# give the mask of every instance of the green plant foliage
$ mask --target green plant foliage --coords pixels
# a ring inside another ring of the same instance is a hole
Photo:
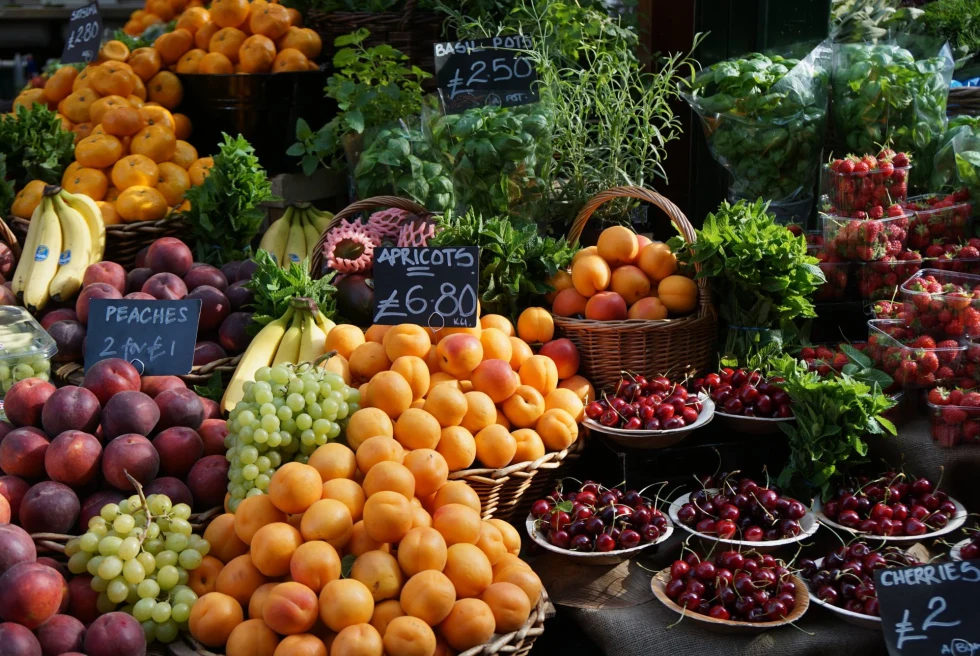
[[[948,42],[954,53],[957,69],[977,62],[976,56],[980,50],[980,4],[973,0],[936,0],[926,4],[920,8],[905,7],[898,10],[889,20],[887,25],[895,32],[935,37]]]
[[[171,32],[176,28],[176,20],[172,20],[167,23],[157,23],[149,26],[139,36],[132,36],[121,30],[116,30],[113,35],[113,39],[123,42],[131,51],[140,48],[147,47],[151,47],[157,38],[163,34]]]
[[[9,215],[10,209],[15,197],[15,190],[12,182],[6,179],[6,155],[0,152],[0,219]]]
[[[50,184],[59,184],[64,171],[74,157],[74,133],[64,129],[61,120],[56,113],[39,104],[35,104],[29,109],[20,105],[14,113],[0,116],[0,152],[6,156],[7,177],[18,189],[32,180],[42,180]]]
[[[259,249],[253,257],[258,266],[252,278],[245,284],[253,293],[253,324],[257,327],[279,318],[285,313],[292,299],[297,298],[310,298],[327,318],[333,320],[336,312],[335,297],[336,289],[332,284],[335,272],[331,272],[315,281],[310,274],[308,261],[290,263],[289,268],[281,268],[267,252]]]

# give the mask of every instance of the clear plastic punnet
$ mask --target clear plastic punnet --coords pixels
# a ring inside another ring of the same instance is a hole
[[[57,350],[56,342],[24,308],[12,306],[1,306],[0,311],[0,400],[4,397],[13,384],[27,378],[37,378],[49,381],[51,365],[50,363]]]

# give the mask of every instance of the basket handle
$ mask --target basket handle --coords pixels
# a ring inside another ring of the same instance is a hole
[[[401,19],[399,23],[399,31],[404,32],[410,22],[416,6],[417,4],[417,0],[407,0],[403,9]]]
[[[422,206],[413,201],[395,196],[377,196],[357,201],[349,205],[334,216],[323,231],[316,246],[310,264],[310,274],[315,279],[320,279],[323,262],[323,251],[329,232],[339,225],[341,221],[353,217],[362,212],[383,207],[394,209],[400,209],[423,218],[432,214]]]
[[[16,237],[10,228],[2,218],[0,218],[0,240],[4,241],[11,249],[15,258],[19,260],[21,253],[21,248]]]

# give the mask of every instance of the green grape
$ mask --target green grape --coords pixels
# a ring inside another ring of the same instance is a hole
[[[120,513],[130,514],[131,510],[130,508],[129,499],[124,499],[117,504],[119,509]]]
[[[128,537],[121,543],[116,553],[124,560],[131,560],[137,557],[140,552],[140,545],[138,537]]]
[[[165,540],[165,549],[176,552],[180,552],[187,548],[189,541],[188,537],[185,536],[178,533],[170,533]]]
[[[138,494],[133,494],[127,499],[129,512],[130,514],[134,514],[142,508],[143,502]],[[156,496],[155,494],[150,496]]]
[[[246,446],[239,451],[239,460],[244,464],[251,464],[255,463],[259,456],[257,449],[251,446]]]
[[[262,417],[276,414],[278,408],[271,402],[260,405],[259,412],[260,422]]]
[[[164,543],[162,539],[158,538],[148,539],[144,542],[143,546],[143,550],[153,555],[157,555],[163,548]]]
[[[210,544],[208,540],[199,537],[195,535],[194,537],[195,539],[192,544],[192,548],[203,556],[208,554],[210,550]]]
[[[157,624],[154,633],[157,640],[163,643],[169,643],[176,639],[179,631],[178,623],[171,619],[161,624]]]
[[[136,525],[136,522],[132,515],[121,514],[113,522],[113,528],[121,535],[126,535],[133,530]]]
[[[151,499],[148,502],[148,506],[151,513],[155,516],[167,514],[172,509],[172,504],[169,498],[164,495],[151,495]]]
[[[182,604],[191,607],[197,601],[198,597],[191,589],[183,586],[174,589],[173,598],[175,604]]]
[[[159,624],[165,622],[170,619],[171,613],[171,606],[169,602],[164,601],[156,604],[152,612],[151,619]]]
[[[300,394],[303,392],[304,386],[301,380],[297,377],[293,376],[287,384],[287,389],[290,395],[296,394]],[[287,401],[288,403],[288,396]]]
[[[245,427],[250,426],[255,422],[256,418],[255,414],[250,410],[243,410],[238,416],[236,420],[239,426]]]
[[[178,585],[186,585],[189,580],[189,572],[183,568],[177,567],[178,575]]]
[[[268,432],[278,431],[280,427],[280,419],[274,414],[270,414],[272,415],[267,415],[262,418],[261,423],[262,428]]]
[[[156,562],[155,558],[152,554],[145,552],[141,552],[136,557],[136,561],[142,565],[146,574],[151,575],[156,568]]]
[[[163,550],[159,553],[155,555],[156,563],[157,567],[171,566],[176,565],[178,557],[177,552],[167,549],[168,550]]]
[[[293,415],[293,411],[288,405],[284,405],[277,409],[276,415],[281,422],[285,422],[291,419]]]
[[[202,563],[202,554],[193,549],[186,549],[179,554],[179,565],[188,570],[196,569]]]
[[[292,412],[297,413],[301,412],[306,404],[306,399],[299,393],[295,392],[291,392],[285,400],[286,405]]]
[[[281,455],[277,452],[271,452],[267,454],[267,455],[273,468],[278,468],[282,464],[282,460]]]
[[[325,434],[329,431],[331,422],[326,419],[321,418],[314,421],[312,429],[314,433],[319,434]]]
[[[268,383],[271,377],[271,368],[267,366],[264,366],[255,371],[254,377],[257,387],[261,383]],[[269,389],[271,390],[271,386]]]
[[[319,419],[323,417],[323,412],[322,405],[318,403],[314,403],[307,407],[307,412],[314,421]]]
[[[190,536],[193,532],[193,528],[187,520],[182,518],[175,518],[171,520],[171,531],[174,532],[180,533],[186,536]]]
[[[315,436],[315,446],[321,446],[325,445],[328,441],[328,435],[319,434]]]
[[[69,558],[67,565],[69,571],[73,574],[80,574],[87,571],[87,565],[92,556],[90,553],[84,552],[79,552]]]
[[[271,448],[275,448],[281,445],[282,439],[280,432],[277,431],[270,434],[269,435],[266,442],[266,445]]]
[[[117,579],[115,579],[109,583],[106,593],[110,601],[116,604],[124,602],[128,595],[128,588],[125,582]]]
[[[261,474],[255,479],[254,484],[255,488],[266,492],[271,481],[270,477],[264,474]]]
[[[318,398],[316,392],[308,391],[303,394],[304,404],[308,406],[313,404],[317,402]]]
[[[328,439],[334,439],[338,437],[340,433],[341,429],[340,425],[334,422],[331,426],[331,428],[327,435]]]
[[[134,604],[139,601],[140,598],[138,594],[137,584],[129,583],[127,584],[128,590],[128,595],[126,601],[130,605]]]
[[[304,447],[314,445],[316,441],[316,434],[311,430],[306,430],[301,433],[300,438],[301,443]]]
[[[160,587],[156,580],[152,579],[145,579],[137,585],[137,591],[140,597],[146,599],[151,599],[155,600],[161,592]]]
[[[104,556],[93,556],[89,561],[87,565],[87,569],[88,573],[95,577],[98,573],[98,570],[102,563],[105,558]]]
[[[329,418],[332,417],[336,417],[339,408],[339,404],[332,399],[328,398],[321,403],[320,406],[324,415]]]
[[[162,590],[169,590],[179,584],[179,574],[176,567],[170,565],[160,567],[156,577],[157,582]]]
[[[232,484],[239,484],[244,481],[244,477],[242,471],[240,467],[233,467],[229,469],[229,482]]]
[[[118,556],[112,555],[111,556],[107,556],[99,566],[97,571],[99,576],[106,579],[112,579],[121,574],[123,566],[123,562]]]
[[[102,538],[99,544],[99,553],[104,556],[109,556],[117,554],[122,543],[122,538],[111,536],[107,536]]]
[[[192,514],[192,510],[189,505],[183,503],[179,503],[173,507],[172,514],[176,517],[183,520],[188,520]]]
[[[298,415],[295,419],[296,427],[300,430],[305,430],[311,428],[313,421],[309,414],[303,413]]]
[[[162,517],[158,516],[154,519],[160,528],[161,532],[165,533],[170,531],[170,520],[166,516]]]
[[[133,617],[142,623],[150,619],[153,609],[157,602],[151,598],[143,598],[134,605],[132,613]]]
[[[259,474],[258,468],[254,465],[249,464],[245,466],[242,471],[244,477],[246,481],[254,481]]]
[[[109,581],[101,578],[96,575],[95,574],[90,582],[91,589],[97,592],[105,592],[107,589]]]
[[[279,385],[285,385],[290,379],[290,374],[286,367],[281,365],[277,365],[271,368],[270,377],[273,382]]]
[[[146,528],[146,535],[147,539],[152,539],[157,538],[160,534],[160,529],[159,525],[155,523],[151,523]]]
[[[81,550],[90,554],[95,553],[98,549],[100,539],[99,536],[91,532],[87,532],[79,538],[79,546]]]
[[[137,560],[128,560],[123,567],[123,575],[126,581],[129,583],[137,584],[144,580],[146,574],[142,565]]]
[[[70,557],[76,554],[81,552],[80,538],[73,538],[66,543],[64,552],[66,556]]]
[[[337,419],[344,419],[348,416],[349,412],[349,408],[347,402],[341,402],[339,405],[339,409],[335,417]]]
[[[188,621],[191,608],[186,604],[176,603],[171,610],[171,617],[176,622],[183,622]]]
[[[293,419],[289,419],[281,422],[279,433],[287,432],[292,433],[296,431],[295,421]]]
[[[114,503],[109,503],[102,507],[100,511],[100,516],[107,522],[112,522],[121,512],[120,506]]]
[[[360,408],[360,403],[348,401],[348,405],[349,415],[352,415],[357,412]]]
[[[105,614],[114,611],[117,604],[109,598],[106,592],[103,592],[98,595],[96,607],[100,614]]]
[[[144,633],[147,644],[152,643],[155,639],[155,633],[156,625],[151,619],[141,623]]]

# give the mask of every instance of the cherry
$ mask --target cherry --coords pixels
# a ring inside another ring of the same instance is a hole
[[[586,521],[586,530],[588,534],[596,535],[603,532],[606,527],[605,522],[599,517],[595,516]]]
[[[716,576],[717,570],[714,564],[710,561],[703,561],[694,568],[694,573],[697,578],[705,582],[713,580]]]
[[[934,489],[931,481],[925,478],[918,478],[911,485],[912,493],[918,496],[920,496],[931,493]]]
[[[788,614],[788,610],[785,604],[777,600],[770,600],[765,605],[764,610],[766,615],[773,620],[784,619]]]
[[[906,519],[903,527],[906,535],[911,536],[916,536],[925,534],[927,531],[927,527],[925,523],[913,517]]]
[[[843,526],[848,527],[854,527],[860,522],[860,518],[856,511],[851,509],[841,511],[837,518],[837,522]]]
[[[554,531],[549,534],[548,538],[551,544],[561,549],[569,549],[571,537],[568,531],[562,530]]]
[[[639,430],[643,426],[643,422],[640,418],[636,416],[631,416],[626,422],[623,426],[623,430]]]
[[[585,534],[572,537],[569,546],[570,550],[583,551],[592,551],[592,541],[589,535]]]
[[[724,606],[716,604],[709,608],[708,615],[713,618],[723,620],[730,620],[730,613]]]
[[[534,518],[541,518],[545,514],[549,512],[551,508],[551,504],[547,500],[539,499],[532,504],[531,513]]]
[[[637,531],[630,529],[624,529],[621,534],[619,540],[620,544],[623,549],[632,549],[640,544],[642,537]]]
[[[671,578],[674,579],[679,579],[684,578],[691,572],[691,566],[683,560],[677,560],[672,563],[670,570]]]
[[[724,403],[724,412],[728,414],[738,415],[743,411],[744,405],[740,399],[734,397],[727,399]]]
[[[662,404],[656,408],[655,412],[657,419],[663,423],[670,419],[674,417],[674,413],[675,411],[673,406],[668,404]]]
[[[567,526],[571,523],[571,519],[568,513],[563,511],[559,511],[551,513],[549,524],[551,530],[559,530]]]
[[[745,385],[740,389],[739,398],[745,406],[750,406],[754,405],[761,395],[755,386],[749,385]]]
[[[698,595],[688,591],[683,592],[676,600],[677,604],[688,610],[694,610],[699,606],[701,599]]]
[[[675,600],[685,591],[686,587],[685,581],[679,578],[674,578],[665,585],[665,593],[670,599]]]
[[[660,539],[662,532],[661,528],[651,523],[643,526],[640,532],[645,542],[650,543],[655,542]]]
[[[601,533],[595,537],[595,550],[598,552],[608,552],[616,549],[616,540],[608,533]]]
[[[746,541],[758,541],[762,540],[763,536],[763,531],[760,527],[756,526],[750,526],[743,532],[743,536]]]
[[[715,530],[715,520],[711,518],[706,518],[701,520],[696,524],[695,529],[698,533],[709,534],[713,534]]]
[[[618,424],[620,418],[616,411],[612,409],[608,409],[604,411],[599,420],[602,425],[608,427],[612,427]]]
[[[738,530],[736,524],[730,520],[718,520],[714,526],[714,531],[721,539],[730,539],[734,538]]]
[[[594,420],[599,420],[602,416],[605,409],[599,402],[593,401],[586,406],[585,413],[588,418]]]
[[[705,584],[699,580],[695,578],[689,578],[687,582],[686,590],[700,596],[705,592],[706,588]]]

